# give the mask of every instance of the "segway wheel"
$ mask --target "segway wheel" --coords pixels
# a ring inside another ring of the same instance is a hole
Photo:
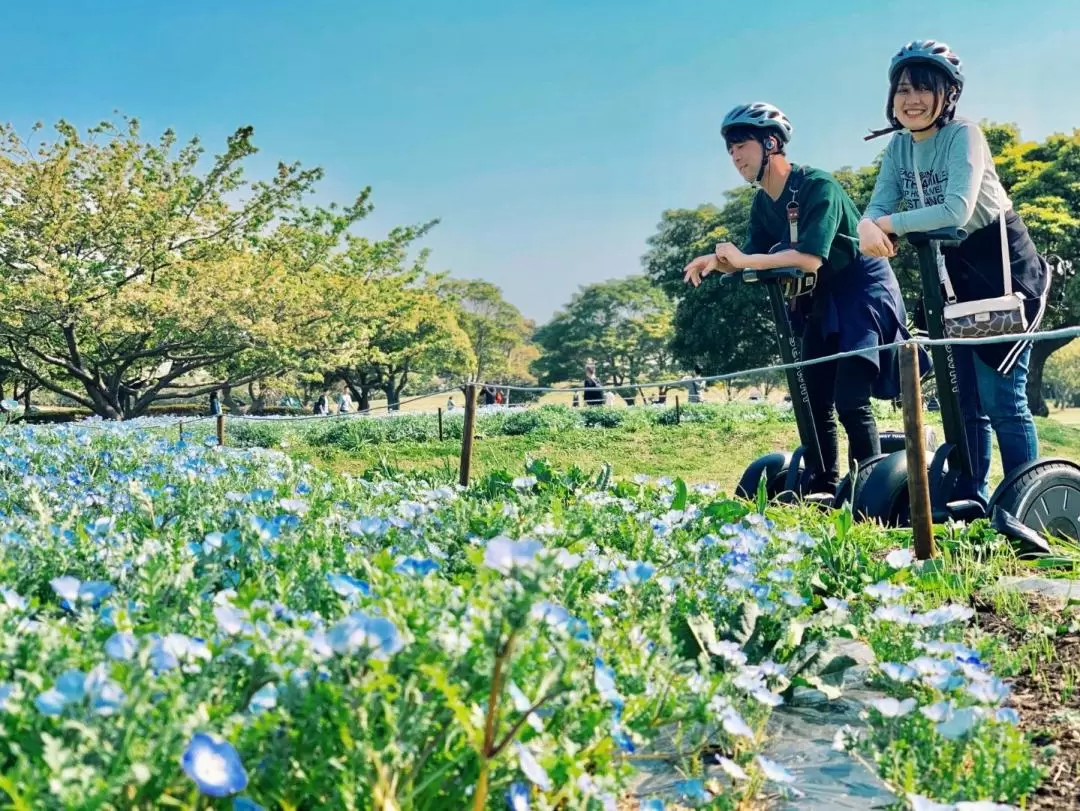
[[[763,473],[766,477],[766,490],[767,496],[771,501],[783,490],[788,471],[791,458],[791,454],[777,452],[765,455],[753,461],[744,472],[735,490],[735,496],[752,501],[756,496],[759,482]]]
[[[852,511],[857,518],[879,522],[886,526],[906,526],[910,524],[910,509],[907,487],[907,465],[906,452],[901,451],[887,455],[877,460],[867,472],[865,480],[857,487],[852,505]]]
[[[1068,460],[1046,459],[1033,462],[1002,482],[991,500],[991,509],[995,506],[1009,513],[1029,528],[1052,537],[1080,541],[1080,467]]]
[[[854,481],[850,473],[841,480],[834,503],[839,507],[849,501],[853,506],[857,501],[859,492],[865,484],[874,468],[877,464],[888,457],[889,453],[883,453],[862,461],[855,472]]]

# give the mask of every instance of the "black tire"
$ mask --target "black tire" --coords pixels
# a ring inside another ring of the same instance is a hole
[[[857,518],[880,522],[886,526],[904,526],[910,523],[907,484],[907,465],[906,452],[897,452],[886,456],[875,463],[864,481],[857,489],[852,507],[853,512]]]
[[[772,453],[759,458],[750,464],[744,472],[735,490],[735,496],[748,500],[752,500],[756,497],[758,486],[762,473],[766,473],[766,488],[767,496],[771,500],[777,496],[783,489],[789,466],[791,455],[784,453]]]
[[[1049,459],[1036,461],[1002,482],[991,499],[991,510],[995,506],[1008,512],[1026,526],[1037,532],[1074,541],[1080,541],[1080,467],[1068,460]]]
[[[854,506],[859,493],[876,465],[888,456],[888,453],[883,453],[865,460],[859,464],[854,482],[854,489],[850,473],[842,479],[837,491],[835,503],[838,507],[848,501]]]

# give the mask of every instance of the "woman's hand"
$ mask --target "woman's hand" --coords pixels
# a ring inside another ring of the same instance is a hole
[[[857,231],[859,238],[859,250],[863,255],[872,257],[893,258],[896,254],[895,248],[889,237],[876,223],[869,219],[863,219],[858,224]]]
[[[689,283],[696,287],[700,285],[702,279],[711,272],[721,269],[721,263],[715,255],[710,254],[698,257],[689,263],[684,270],[684,282]]]
[[[716,245],[715,250],[715,255],[721,263],[731,269],[748,267],[748,257],[736,246],[732,243],[728,242],[721,242]]]

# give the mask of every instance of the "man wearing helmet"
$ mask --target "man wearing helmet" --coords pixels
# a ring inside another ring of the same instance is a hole
[[[696,287],[711,271],[797,267],[812,275],[812,289],[800,291],[792,303],[802,328],[803,358],[812,359],[850,350],[867,350],[865,354],[806,367],[805,373],[825,470],[811,472],[811,489],[820,492],[834,490],[840,476],[836,415],[848,435],[849,459],[859,461],[880,453],[879,434],[870,404],[871,398],[892,399],[899,394],[898,365],[895,350],[871,350],[907,337],[905,308],[895,276],[886,258],[861,257],[856,233],[859,215],[851,199],[830,173],[790,163],[785,153],[793,131],[788,118],[775,106],[760,102],[736,107],[727,114],[720,129],[733,162],[743,179],[760,187],[752,202],[748,235],[742,249],[729,242],[718,243],[714,254],[698,257],[685,267],[685,280]]]
[[[920,39],[904,46],[891,59],[885,113],[890,126],[868,137],[895,132],[884,152],[875,188],[858,232],[863,255],[890,258],[896,250],[889,236],[961,227],[967,234],[960,244],[941,247],[949,282],[948,297],[962,303],[1004,296],[1006,263],[1012,290],[1022,295],[1028,333],[1036,331],[1045,309],[1049,282],[1048,272],[999,179],[986,138],[977,124],[956,119],[956,107],[965,83],[961,61],[944,42]],[[1027,401],[1026,388],[1030,341],[952,347],[960,407],[964,416],[973,476],[962,475],[957,484],[957,497],[987,499],[991,449],[991,429],[997,436],[1005,474],[1038,456],[1037,434]]]

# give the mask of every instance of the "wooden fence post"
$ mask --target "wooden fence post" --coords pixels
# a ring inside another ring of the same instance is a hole
[[[463,486],[468,486],[471,472],[471,461],[475,427],[477,387],[475,383],[468,383],[465,388],[465,409],[459,475],[459,483]]]
[[[915,344],[909,343],[900,347],[902,398],[907,466],[907,475],[911,522],[915,555],[918,560],[928,560],[936,555],[933,532],[932,513],[926,453],[926,443],[923,422],[923,408],[918,359],[918,349]]]
[[[218,414],[216,417],[217,443],[219,447],[225,445],[225,418],[224,414]]]
[[[442,442],[444,438],[443,425],[443,411],[442,407],[438,407],[438,437],[440,442]]]
[[[677,394],[675,397],[675,416],[677,425],[681,423],[680,408],[680,402],[679,397]]]

